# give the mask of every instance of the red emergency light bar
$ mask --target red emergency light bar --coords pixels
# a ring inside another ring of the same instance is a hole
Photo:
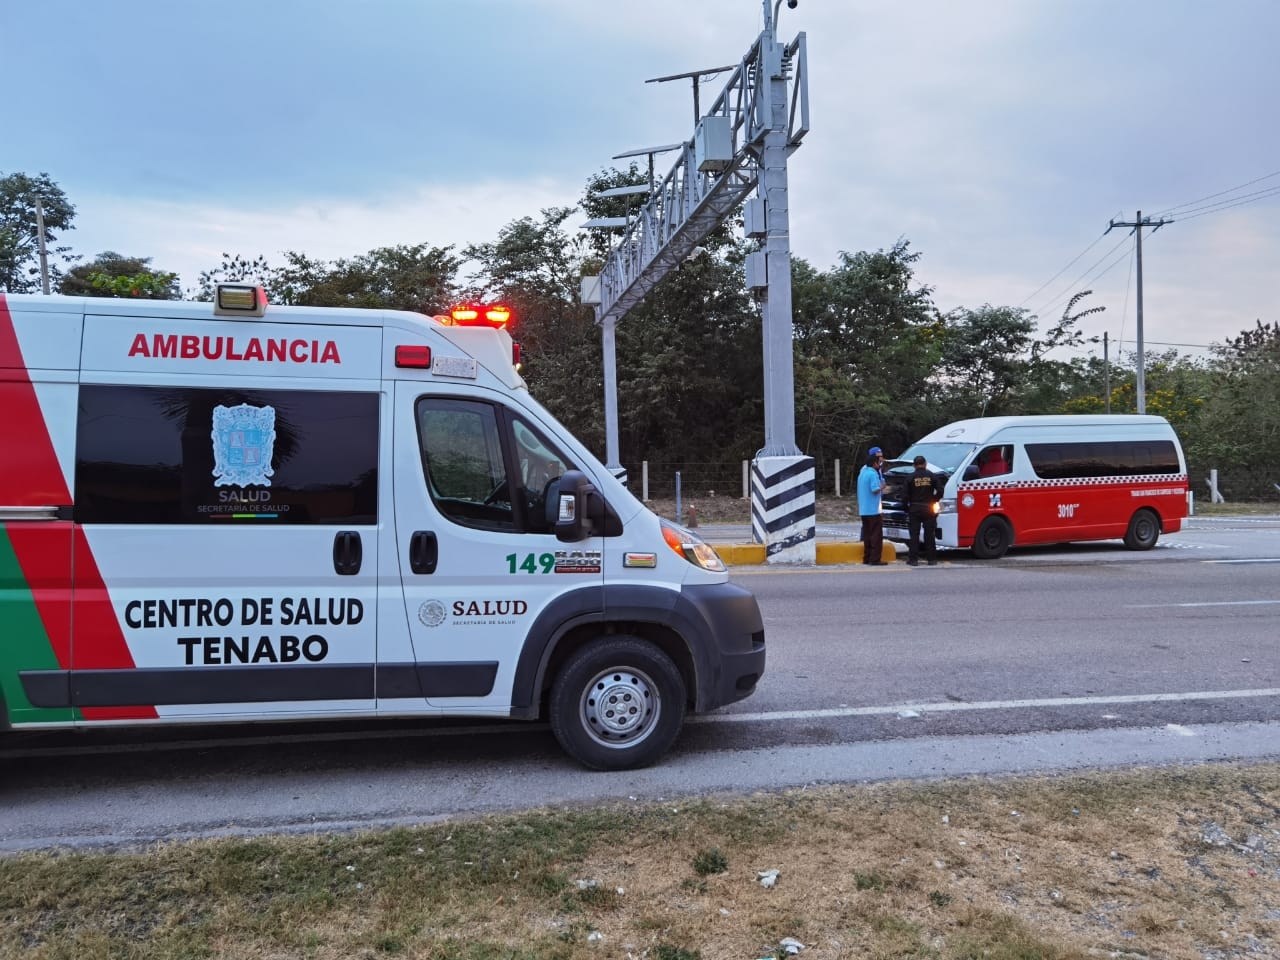
[[[511,310],[503,305],[462,304],[452,309],[448,315],[439,315],[434,318],[446,325],[463,326],[488,326],[498,329],[504,328],[511,318]]]

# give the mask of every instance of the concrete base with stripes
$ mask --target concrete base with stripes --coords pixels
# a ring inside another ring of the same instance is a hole
[[[754,541],[765,545],[767,563],[815,563],[816,537],[815,461],[812,457],[797,456],[793,457],[761,457],[751,462],[751,492],[752,532]]]

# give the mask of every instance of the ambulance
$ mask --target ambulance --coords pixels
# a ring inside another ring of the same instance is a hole
[[[909,534],[904,489],[915,456],[924,456],[929,470],[945,478],[944,495],[936,507],[936,540],[940,547],[969,548],[978,559],[999,558],[1016,545],[1119,539],[1131,550],[1150,550],[1161,534],[1179,531],[1188,511],[1188,477],[1184,454],[1172,426],[1162,417],[1145,415],[1047,415],[978,418],[951,423],[930,433],[886,465],[886,490],[882,498],[884,534],[889,539],[907,543]]]
[[[503,308],[469,308],[435,318],[406,312],[270,306],[259,287],[228,284],[209,303],[0,295],[0,730],[379,717],[545,718],[565,752],[590,769],[627,769],[653,763],[675,742],[687,712],[706,712],[751,695],[765,670],[765,634],[756,599],[730,580],[716,552],[690,532],[652,514],[527,392]]]

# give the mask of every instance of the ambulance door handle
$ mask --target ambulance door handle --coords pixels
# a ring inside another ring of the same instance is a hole
[[[339,531],[335,536],[333,551],[333,560],[335,572],[340,575],[355,575],[359,573],[362,563],[362,543],[359,532],[353,531]]]
[[[433,574],[436,569],[438,558],[438,544],[436,534],[432,531],[415,531],[412,535],[410,543],[409,554],[410,569],[417,574]]]

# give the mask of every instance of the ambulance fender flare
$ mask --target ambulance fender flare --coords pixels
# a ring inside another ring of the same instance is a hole
[[[633,635],[652,642],[668,655],[683,675],[694,711],[705,711],[749,695],[754,686],[744,686],[737,670],[718,669],[717,660],[751,664],[751,673],[763,673],[763,626],[755,599],[749,592],[731,582],[674,589],[657,585],[629,584],[587,589],[560,596],[539,615],[529,631],[514,673],[511,716],[533,720],[542,713],[544,694],[553,682],[558,665],[580,646],[609,633]],[[603,595],[603,610],[594,601]]]

